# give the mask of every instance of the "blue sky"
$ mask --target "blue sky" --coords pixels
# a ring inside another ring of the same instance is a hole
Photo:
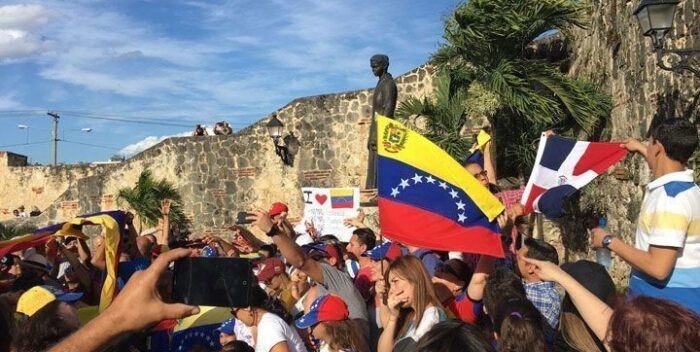
[[[399,75],[424,63],[442,40],[442,21],[461,0],[398,0],[327,0],[139,1],[61,0],[57,1],[0,2],[0,149],[28,155],[32,162],[49,163],[51,158],[51,119],[45,114],[51,110],[60,113],[59,132],[59,162],[107,160],[113,153],[134,154],[164,137],[190,132],[196,123],[211,124],[225,119],[237,130],[261,118],[295,98],[374,87],[377,81],[370,71],[368,58],[375,53],[387,53],[391,59],[390,72]],[[115,118],[156,120],[156,124],[135,124],[106,120]],[[81,128],[92,128],[90,133],[81,132]]]

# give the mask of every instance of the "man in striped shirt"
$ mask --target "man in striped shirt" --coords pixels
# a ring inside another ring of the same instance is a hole
[[[687,169],[687,162],[698,146],[698,128],[685,119],[669,119],[660,123],[652,132],[647,146],[634,139],[627,140],[623,146],[631,151],[640,153],[646,160],[654,175],[654,181],[648,184],[638,220],[635,246],[628,245],[602,228],[593,229],[593,247],[607,247],[633,267],[630,282],[630,294],[651,296],[674,301],[700,314],[700,188],[694,183],[693,170]]]

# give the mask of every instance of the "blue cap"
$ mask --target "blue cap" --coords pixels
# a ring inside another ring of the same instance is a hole
[[[218,255],[218,253],[216,249],[210,246],[206,246],[202,248],[201,256],[204,257],[217,257]]]
[[[366,251],[362,255],[370,258],[373,260],[377,261],[385,259],[392,261],[403,254],[398,246],[395,245],[391,242],[387,242],[378,245]]]
[[[235,322],[235,318],[230,318],[225,321],[216,329],[213,331],[222,332],[229,335],[233,335],[234,333]]]
[[[45,289],[51,293],[55,296],[56,300],[70,303],[75,302],[81,299],[85,295],[81,292],[65,292],[58,288],[53,286],[47,285],[40,286]]]

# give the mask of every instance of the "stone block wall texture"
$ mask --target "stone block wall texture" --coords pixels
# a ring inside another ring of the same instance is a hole
[[[119,189],[134,186],[142,170],[149,168],[156,178],[165,178],[176,186],[183,197],[183,208],[195,233],[224,234],[226,225],[232,225],[237,211],[255,208],[267,209],[275,201],[288,201],[291,217],[299,217],[302,211],[301,187],[363,187],[366,175],[367,143],[372,89],[358,91],[317,96],[297,99],[276,111],[278,117],[285,125],[285,133],[293,133],[301,145],[292,166],[285,166],[275,152],[273,143],[265,127],[268,117],[230,136],[186,137],[168,139],[120,164],[89,166],[31,166],[17,167],[0,159],[0,208],[7,209],[7,213],[0,212],[0,220],[12,219],[11,211],[22,204],[28,207],[35,205],[45,211],[41,216],[20,221],[30,221],[39,226],[67,219],[76,215],[121,207],[116,195]],[[433,94],[433,68],[422,66],[396,78],[400,101],[412,95],[421,97]]]
[[[652,50],[651,40],[643,36],[637,20],[633,13],[640,1],[614,0],[589,0],[590,16],[588,28],[577,31],[576,36],[571,46],[572,51],[570,74],[588,79],[600,85],[612,98],[612,140],[623,140],[629,136],[645,140],[651,120],[674,116],[683,116],[700,122],[700,80],[689,74],[681,75],[664,71],[656,67],[656,56]],[[637,217],[644,193],[644,187],[653,177],[641,156],[629,156],[622,164],[629,175],[629,180],[621,181],[608,174],[582,192],[581,205],[600,208],[608,220],[608,227],[614,233],[622,235],[627,243],[633,243]],[[686,0],[680,2],[674,21],[674,29],[668,34],[666,43],[669,48],[700,48],[700,0]],[[564,259],[594,258],[592,252],[574,244],[565,250],[561,244],[561,240],[587,241],[587,235],[579,228],[570,233],[561,234],[560,227],[547,224],[546,237],[560,246],[560,250],[567,253]],[[617,282],[625,282],[630,267],[616,259],[613,264],[612,273]],[[695,64],[700,65],[700,59]]]

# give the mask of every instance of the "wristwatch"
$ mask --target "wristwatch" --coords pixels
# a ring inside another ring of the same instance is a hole
[[[602,245],[604,248],[608,248],[608,247],[611,243],[613,239],[613,236],[611,235],[607,235],[603,237],[602,241]]]
[[[280,230],[277,225],[273,225],[269,231],[265,234],[269,237],[273,237],[279,234],[280,234]]]

